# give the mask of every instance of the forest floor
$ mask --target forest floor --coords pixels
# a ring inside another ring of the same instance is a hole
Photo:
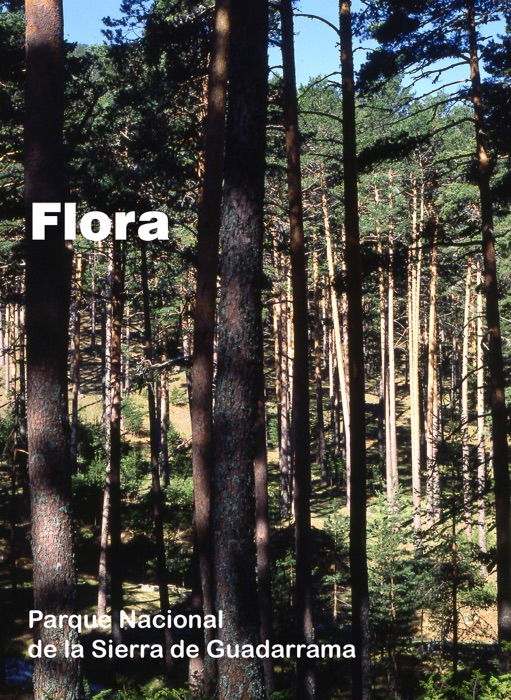
[[[154,549],[151,540],[151,519],[148,505],[149,479],[137,466],[148,459],[148,423],[145,392],[133,391],[127,395],[125,425],[127,491],[124,509],[125,608],[147,613],[157,612],[159,606],[158,591],[155,582]],[[2,520],[1,544],[4,551],[0,565],[1,598],[9,623],[3,627],[5,655],[13,662],[24,659],[31,637],[27,622],[31,598],[28,505],[21,489],[11,487],[12,467],[5,462],[0,469],[0,497],[2,510],[10,515]],[[325,486],[314,464],[311,511],[316,557],[325,560],[317,562],[322,610],[319,623],[320,636],[346,623],[350,602],[347,575],[347,532],[348,512],[342,483]],[[166,496],[168,508],[169,565],[172,571],[170,591],[173,610],[186,610],[189,604],[190,584],[188,573],[192,545],[191,518],[190,422],[185,373],[177,371],[172,377],[170,387],[170,421],[176,431],[179,460]],[[78,605],[81,614],[94,613],[96,602],[99,523],[102,476],[95,482],[90,480],[83,465],[75,487],[77,524]],[[280,522],[279,502],[278,452],[275,445],[270,445],[269,460],[273,546],[277,562],[275,575],[281,611],[276,614],[277,635],[288,633],[289,607],[293,595],[279,589],[292,590],[293,576],[292,567],[293,529],[291,521]],[[449,654],[444,652],[453,630],[427,611],[413,621],[408,655],[403,655],[398,662],[416,679],[417,655],[426,657],[430,672],[446,669]],[[464,604],[458,603],[460,656],[480,653],[490,658],[496,637],[496,611],[493,605]],[[80,401],[80,419],[83,424],[96,427],[101,435],[101,388],[97,383],[98,356],[85,353]],[[398,396],[398,436],[401,466],[408,464],[409,440],[406,391],[402,386]],[[377,483],[382,477],[378,456],[377,433],[367,435],[371,483]],[[378,492],[371,487],[368,516],[370,533],[379,527]],[[112,666],[93,668],[86,663],[86,672],[104,688],[112,677]],[[388,664],[383,647],[379,653],[379,697],[386,698],[384,674]],[[0,698],[26,700],[32,697],[21,684],[15,691],[0,691]],[[374,416],[379,398],[369,392],[366,398],[369,412]],[[402,468],[403,493],[405,498],[411,487],[409,474]],[[347,698],[346,679],[340,679],[340,691],[331,697]],[[411,521],[411,510],[408,506],[400,526],[407,528]],[[159,672],[144,665],[141,677],[148,677]],[[187,672],[183,665],[178,674],[184,684]],[[495,571],[489,575],[489,587],[495,587]],[[0,389],[0,404],[7,402]],[[113,670],[118,674],[124,673],[122,667]],[[136,663],[129,670],[136,671]]]

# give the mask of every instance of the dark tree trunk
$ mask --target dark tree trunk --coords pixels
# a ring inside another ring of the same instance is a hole
[[[61,220],[44,242],[32,240],[32,203],[37,202],[56,202],[62,204],[65,199],[63,129],[63,23],[61,2],[54,0],[26,0],[26,100],[25,167],[26,244],[27,264],[26,275],[28,436],[31,503],[34,600],[33,607],[47,615],[68,615],[74,612],[76,584],[70,503],[71,497],[69,444],[65,427],[68,413],[67,396],[67,361],[72,252],[65,244]],[[54,644],[57,648],[57,657],[36,659],[34,673],[34,697],[38,700],[46,698],[72,700],[80,698],[80,661],[64,656],[64,641],[78,642],[76,632],[65,626],[53,629],[39,627],[35,632],[43,645]]]
[[[281,0],[284,113],[286,141],[288,196],[290,227],[290,242],[294,343],[292,417],[294,489],[296,568],[296,601],[295,606],[297,643],[308,644],[314,641],[314,631],[312,611],[312,593],[310,531],[310,504],[311,482],[308,331],[307,270],[306,266],[300,156],[294,51],[293,16],[291,0]],[[296,698],[311,699],[315,697],[315,665],[312,659],[300,657],[297,661]]]
[[[222,262],[218,323],[217,385],[214,424],[213,519],[214,582],[216,609],[225,611],[227,616],[218,637],[225,643],[258,643],[259,633],[256,580],[254,470],[258,390],[262,359],[258,351],[261,319],[261,287],[267,74],[268,6],[259,0],[238,0],[233,4],[229,75],[229,105],[226,135],[225,176],[221,232]],[[260,700],[266,696],[261,659],[236,659],[220,658],[218,662],[218,696],[232,700]]]
[[[111,345],[111,374],[110,441],[109,483],[110,501],[110,578],[112,629],[112,637],[117,644],[121,641],[120,613],[123,604],[121,536],[121,497],[120,476],[121,454],[121,353],[124,279],[123,260],[122,250],[119,242],[114,240],[112,249],[113,263],[112,288],[112,322]]]
[[[216,0],[213,40],[209,67],[208,108],[204,132],[204,178],[200,196],[198,220],[198,257],[196,302],[194,316],[194,345],[193,354],[191,420],[192,428],[192,451],[195,507],[195,543],[198,558],[201,592],[195,590],[195,599],[202,597],[203,614],[211,614],[214,608],[212,584],[211,519],[211,487],[213,422],[213,380],[216,294],[224,148],[226,98],[230,30],[231,26],[231,0]],[[214,682],[214,668],[202,659],[190,663],[189,679],[192,695],[202,696],[209,691]],[[205,630],[205,644],[212,639],[212,630]]]
[[[511,517],[509,463],[507,437],[507,420],[501,334],[493,221],[492,201],[490,188],[491,164],[486,145],[483,102],[478,59],[477,38],[474,3],[470,0],[467,4],[467,24],[470,47],[471,91],[474,113],[482,226],[482,247],[484,266],[483,270],[487,328],[486,339],[488,346],[487,358],[490,378],[491,434],[493,449],[493,465],[495,489],[497,544],[497,581],[498,635],[500,643],[511,641],[511,534],[510,527]]]
[[[362,286],[359,231],[355,102],[351,15],[351,3],[347,0],[340,0],[340,13],[341,68],[342,72],[344,192],[346,239],[346,279],[348,310],[348,334],[350,441],[351,487],[350,536],[350,557],[352,608],[353,642],[357,651],[357,656],[354,664],[353,689],[353,700],[367,700],[370,696],[370,654],[369,609],[366,533],[366,453],[365,398]]]

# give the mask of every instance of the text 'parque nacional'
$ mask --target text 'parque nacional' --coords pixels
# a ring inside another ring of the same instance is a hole
[[[77,229],[83,237],[91,241],[98,242],[103,240],[113,233],[115,240],[127,240],[128,232],[128,227],[131,223],[136,225],[138,237],[144,241],[169,240],[169,226],[167,214],[160,211],[150,211],[142,213],[137,219],[135,211],[123,212],[115,212],[112,220],[106,213],[99,211],[91,211],[84,214],[78,222],[76,203],[65,203],[63,207],[61,203],[55,202],[40,202],[32,204],[32,240],[45,240],[47,231],[56,226],[63,225],[65,240],[69,241],[76,240]]]

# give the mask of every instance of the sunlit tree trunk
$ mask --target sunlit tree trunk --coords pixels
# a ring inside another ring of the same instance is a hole
[[[321,472],[321,476],[323,484],[328,484],[329,478],[326,455],[323,401],[322,368],[322,350],[321,335],[322,331],[321,316],[321,294],[317,245],[317,237],[315,235],[313,255],[313,276],[314,298],[314,349],[315,367],[314,374],[315,378],[316,398],[317,436],[317,459]]]
[[[507,437],[507,417],[500,322],[498,285],[493,224],[493,214],[490,184],[492,165],[487,151],[484,118],[484,111],[479,66],[474,1],[470,0],[466,3],[470,59],[471,94],[474,111],[478,173],[481,210],[484,289],[486,301],[486,314],[488,351],[487,358],[490,382],[490,399],[492,422],[491,429],[495,491],[497,543],[497,586],[498,632],[499,642],[511,642],[511,517],[509,465]]]
[[[397,425],[396,412],[396,380],[395,357],[394,283],[394,226],[391,219],[388,231],[389,260],[388,269],[387,309],[387,343],[388,363],[386,381],[386,410],[385,414],[386,430],[386,446],[388,478],[390,482],[391,493],[397,495],[398,483]],[[389,208],[392,214],[393,201],[392,188],[393,172],[389,171]]]
[[[486,489],[486,457],[485,434],[485,406],[483,340],[483,303],[482,280],[479,274],[479,280],[477,294],[477,324],[475,360],[476,366],[476,397],[477,419],[477,452],[478,466],[477,470],[478,536],[479,553],[483,558],[487,552],[486,519],[486,507],[485,503]],[[486,572],[486,565],[484,564],[484,572]]]
[[[70,374],[72,391],[71,428],[70,446],[71,462],[71,470],[74,474],[77,470],[78,426],[79,417],[78,414],[78,408],[80,385],[81,343],[81,311],[82,285],[82,256],[79,252],[75,257],[75,292],[72,304],[71,325],[72,329],[71,352],[71,370]]]
[[[279,459],[280,489],[280,513],[283,520],[289,518],[291,511],[291,463],[290,412],[290,397],[289,386],[290,382],[288,354],[288,324],[287,295],[283,289],[281,281],[287,277],[287,269],[281,253],[278,249],[277,241],[274,235],[272,246],[273,263],[277,274],[277,282],[275,286],[275,298],[273,319],[275,340],[276,392],[276,397],[278,417]]]
[[[345,251],[348,337],[350,441],[349,446],[351,469],[350,545],[349,549],[351,580],[353,640],[357,653],[353,666],[353,679],[352,696],[354,700],[369,700],[371,692],[370,635],[368,576],[367,564],[366,461],[365,390],[363,324],[362,284],[358,200],[358,183],[354,75],[351,17],[351,3],[347,0],[340,0],[340,34],[343,114],[343,166],[346,245]]]
[[[260,621],[260,637],[262,642],[273,639],[272,622],[271,561],[270,542],[270,532],[268,490],[268,460],[266,430],[266,412],[264,366],[260,367],[257,406],[256,441],[256,453],[254,463],[256,515],[256,543],[259,611]],[[270,697],[274,689],[273,664],[272,658],[263,659],[266,695]],[[260,355],[264,358],[263,334],[261,328],[259,351]]]
[[[469,385],[469,356],[471,321],[471,296],[472,274],[472,261],[469,257],[465,282],[465,293],[462,341],[462,368],[461,391],[461,429],[462,451],[462,481],[463,503],[463,517],[465,525],[465,533],[470,541],[472,537],[472,513],[470,473],[469,415],[468,403]]]
[[[328,269],[331,307],[333,324],[333,336],[337,363],[344,431],[344,437],[346,448],[347,508],[350,509],[350,478],[351,466],[349,445],[350,441],[349,406],[349,381],[345,369],[347,365],[346,355],[342,338],[338,299],[335,287],[335,266],[326,194],[325,183],[322,183],[322,206]]]
[[[428,348],[427,393],[426,424],[427,468],[427,526],[430,527],[438,521],[439,515],[439,479],[437,458],[438,446],[439,403],[438,396],[438,378],[437,323],[437,303],[438,251],[438,221],[434,228],[431,248],[429,294]]]
[[[144,355],[147,365],[146,373],[147,379],[148,409],[149,421],[150,443],[151,488],[153,506],[153,519],[156,549],[156,563],[160,608],[161,613],[166,616],[170,608],[164,532],[163,509],[163,497],[161,489],[158,458],[159,454],[159,428],[157,419],[156,400],[154,385],[153,358],[153,350],[149,291],[146,247],[142,243],[141,252],[141,277],[143,300],[144,324]],[[173,659],[171,652],[171,646],[173,641],[171,627],[165,626],[164,633],[165,668],[167,675],[172,671]]]
[[[420,390],[419,367],[420,337],[420,300],[421,266],[421,249],[419,215],[418,192],[417,184],[415,180],[412,185],[412,228],[413,234],[409,249],[408,272],[408,291],[409,373],[410,418],[411,438],[412,499],[413,509],[413,517],[416,547],[420,547],[421,541],[421,460],[420,437]]]

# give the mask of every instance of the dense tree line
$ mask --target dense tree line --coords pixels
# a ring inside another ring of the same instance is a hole
[[[189,630],[183,638],[197,643],[198,654],[183,660],[172,655],[184,632],[169,626],[161,633],[162,661],[91,664],[90,646],[102,633],[38,625],[34,640],[57,647],[55,657],[34,660],[33,697],[75,699],[92,695],[87,683],[97,678],[120,697],[335,698],[504,698],[511,631],[511,555],[509,461],[508,236],[509,212],[509,9],[505,3],[468,0],[428,4],[390,0],[364,4],[357,14],[342,0],[331,40],[340,42],[339,76],[318,77],[296,87],[292,4],[241,0],[125,2],[120,20],[107,20],[107,43],[95,47],[64,43],[61,1],[2,2],[0,16],[0,186],[2,195],[0,292],[2,573],[2,683],[16,639],[32,608],[51,616],[94,611],[110,615],[113,645],[156,640],[121,627],[122,609],[223,616],[223,627]],[[63,216],[42,241],[33,239],[32,203],[76,203],[78,220],[89,211],[115,212],[164,212],[168,221],[168,240],[139,240],[136,223],[127,224],[125,241],[93,224],[88,238],[65,239]],[[214,659],[209,651],[214,640],[226,645],[300,644],[311,653]],[[268,75],[268,45],[282,50],[282,70]],[[369,38],[373,43],[356,75],[353,49]],[[345,658],[321,658],[321,644],[338,645]],[[147,583],[158,587],[157,602],[142,597]],[[85,647],[84,659],[65,652],[66,644]]]

